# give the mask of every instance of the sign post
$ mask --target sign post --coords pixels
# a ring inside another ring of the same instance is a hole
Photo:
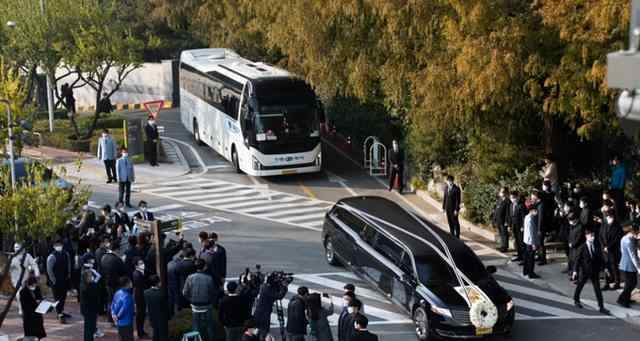
[[[157,117],[160,111],[163,107],[164,105],[164,101],[162,100],[157,100],[155,101],[151,101],[143,103],[143,105],[145,109],[153,118],[157,120]]]

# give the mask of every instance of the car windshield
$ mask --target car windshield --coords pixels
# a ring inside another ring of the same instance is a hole
[[[418,277],[421,282],[425,284],[438,283],[447,283],[451,285],[457,286],[458,282],[452,270],[445,261],[435,254],[432,256],[416,258],[416,266],[418,273]],[[478,258],[469,252],[461,250],[456,250],[453,254],[454,260],[459,268],[472,282],[476,282],[486,278],[488,274],[484,266]]]

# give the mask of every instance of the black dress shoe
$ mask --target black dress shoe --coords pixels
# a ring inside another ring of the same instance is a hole
[[[112,183],[112,180],[109,180],[105,182],[108,184]]]
[[[621,289],[621,286],[618,284],[614,285],[611,289],[612,290],[617,290]]]
[[[600,309],[599,307],[599,312],[603,314],[608,315],[610,314],[610,311],[603,307],[601,307]]]
[[[541,278],[540,276],[534,273],[530,273],[528,277],[531,279],[537,279]]]
[[[574,301],[574,306],[578,308],[583,309],[583,304],[582,306],[581,302],[577,301]]]
[[[539,266],[543,266],[547,264],[547,262],[545,261],[540,261],[536,264]]]
[[[606,285],[602,287],[601,290],[602,291],[607,291],[612,289],[607,285]]]

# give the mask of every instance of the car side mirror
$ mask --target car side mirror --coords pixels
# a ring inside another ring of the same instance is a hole
[[[495,266],[491,265],[486,267],[486,271],[490,274],[493,274],[497,272],[497,268]]]

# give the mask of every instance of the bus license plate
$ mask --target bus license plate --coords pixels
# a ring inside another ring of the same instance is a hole
[[[283,170],[282,173],[282,175],[288,175],[295,174],[298,172],[295,170]]]
[[[476,335],[479,336],[490,334],[492,333],[492,328],[476,328]]]

